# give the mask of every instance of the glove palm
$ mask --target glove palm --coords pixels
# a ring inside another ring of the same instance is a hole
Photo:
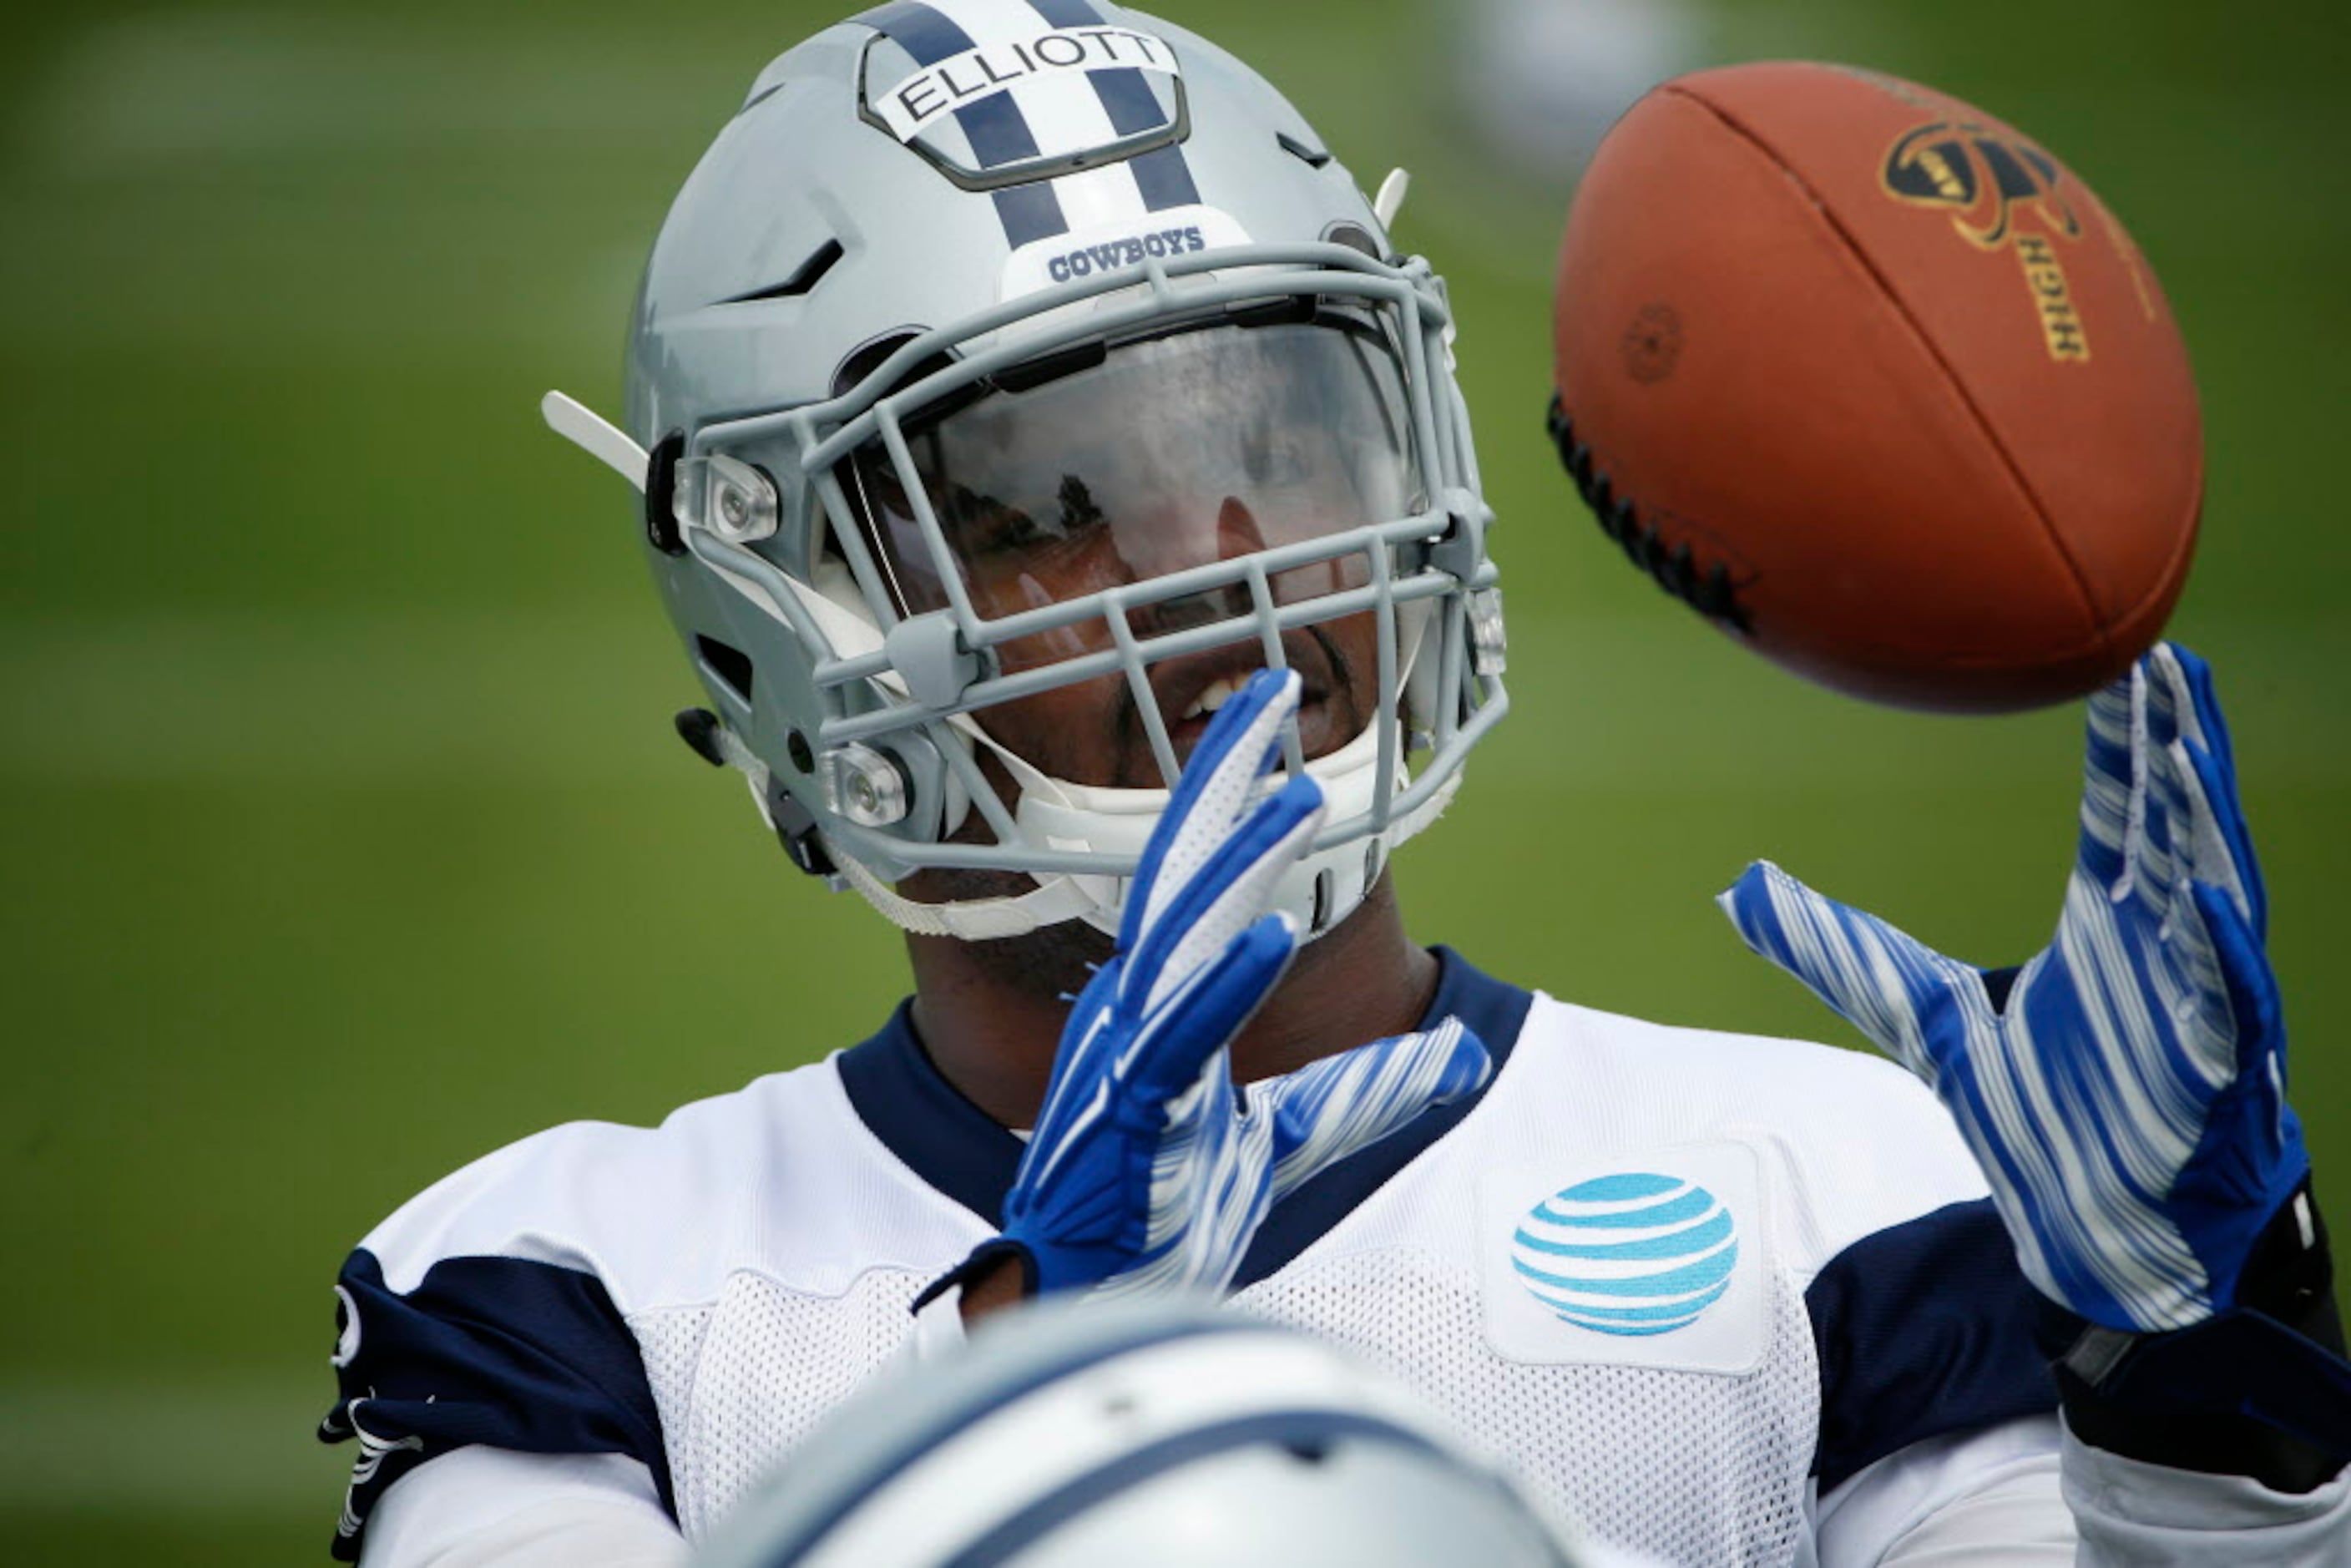
[[[2203,661],[2166,643],[2092,700],[2081,837],[2054,939],[2001,994],[2000,978],[1940,955],[1876,917],[1819,895],[1766,862],[1754,865],[1721,901],[1750,946],[1795,976],[1938,1094],[1985,1171],[2026,1273],[2043,1292],[2090,1321],[2134,1333],[2184,1328],[2230,1306],[2253,1239],[2309,1170],[2298,1122],[2284,1103],[2284,1033],[2275,979],[2263,953],[2267,901],[2237,798],[2228,735]]]

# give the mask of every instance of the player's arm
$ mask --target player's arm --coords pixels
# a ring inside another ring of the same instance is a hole
[[[336,1282],[338,1398],[318,1430],[321,1440],[346,1446],[353,1465],[331,1545],[336,1558],[375,1565],[457,1563],[502,1541],[509,1556],[530,1536],[576,1536],[592,1518],[638,1559],[664,1529],[674,1537],[664,1431],[644,1358],[607,1270],[626,1250],[618,1224],[679,1201],[651,1175],[664,1166],[657,1133],[579,1123],[504,1148],[436,1184],[376,1228],[348,1259]]]
[[[396,1241],[379,1236],[390,1263],[364,1247],[347,1263],[338,1285],[340,1399],[319,1427],[322,1440],[354,1444],[353,1469],[332,1544],[335,1556],[372,1568],[462,1568],[474,1563],[643,1568],[676,1558],[684,1544],[663,1496],[667,1463],[634,1341],[593,1274],[546,1261],[500,1256],[452,1256],[421,1267]]]
[[[2053,946],[2014,974],[1987,974],[1934,953],[1880,921],[1813,894],[1770,865],[1753,867],[1724,901],[1749,944],[1795,975],[1937,1092],[1982,1166],[2024,1272],[2053,1305],[2047,1330],[2064,1408],[2064,1480],[2089,1562],[2142,1560],[2157,1540],[2196,1540],[2203,1561],[2333,1561],[2351,1551],[2351,1381],[2300,1128],[2284,1099],[2284,1031],[2275,980],[2263,952],[2267,903],[2236,794],[2228,736],[2204,665],[2185,651],[2161,646],[2093,702],[2081,846]]]
[[[469,1446],[423,1463],[384,1493],[370,1518],[359,1561],[361,1568],[674,1568],[686,1558],[686,1542],[661,1503],[652,1476],[642,1463],[620,1455],[547,1455]]]
[[[2080,1444],[2055,1418],[2038,1416],[1928,1440],[1882,1459],[1821,1498],[1816,1511],[1815,1546],[1821,1568],[1949,1568],[1955,1563],[1999,1564],[2001,1568],[2066,1568],[2078,1563],[2340,1564],[2348,1547],[2339,1482],[2304,1494],[2282,1494],[2252,1479],[2132,1460]]]

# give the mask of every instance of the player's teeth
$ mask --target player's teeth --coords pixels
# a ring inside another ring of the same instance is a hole
[[[1209,685],[1181,716],[1185,721],[1216,713],[1239,691],[1239,684],[1229,678],[1221,678]]]

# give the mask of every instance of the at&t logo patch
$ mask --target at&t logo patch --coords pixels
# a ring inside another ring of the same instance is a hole
[[[1707,1188],[1673,1176],[1635,1171],[1598,1176],[1563,1189],[1529,1211],[1512,1236],[1513,1265],[1530,1292],[1563,1322],[1609,1335],[1651,1335],[1684,1330],[1727,1292],[1740,1253],[1732,1215]]]
[[[1748,1373],[1761,1362],[1774,1304],[1770,1242],[1761,1201],[1757,1155],[1745,1144],[1725,1142],[1618,1152],[1583,1163],[1533,1162],[1487,1171],[1479,1184],[1486,1336],[1498,1355],[1520,1363],[1632,1365],[1726,1374]]]

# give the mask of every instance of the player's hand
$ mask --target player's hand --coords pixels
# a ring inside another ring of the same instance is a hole
[[[1300,699],[1296,675],[1261,671],[1217,714],[1192,757],[1148,846],[1127,899],[1117,956],[1102,968],[1071,1009],[1041,1113],[1006,1203],[1003,1235],[980,1248],[949,1280],[978,1278],[1007,1254],[1021,1260],[1030,1291],[1085,1291],[1104,1295],[1228,1284],[1270,1204],[1324,1167],[1482,1084],[1491,1066],[1484,1046],[1458,1021],[1357,1048],[1235,1093],[1228,1045],[1280,980],[1297,946],[1294,922],[1267,909],[1279,877],[1308,845],[1323,815],[1320,785],[1301,773],[1262,799],[1261,785],[1279,755],[1275,737]]]
[[[2266,897],[2237,796],[2230,742],[2206,664],[2186,650],[2160,643],[2126,675],[2091,699],[2081,840],[2054,939],[2001,996],[1998,978],[1935,953],[1877,918],[1816,894],[1767,862],[1756,863],[1720,900],[1750,946],[1796,977],[1938,1093],[1984,1169],[2026,1274],[2045,1295],[2095,1323],[2137,1333],[2183,1328],[2231,1307],[2251,1246],[2310,1169],[2298,1121],[2284,1102],[2284,1031],[2276,981],[2264,953]]]

